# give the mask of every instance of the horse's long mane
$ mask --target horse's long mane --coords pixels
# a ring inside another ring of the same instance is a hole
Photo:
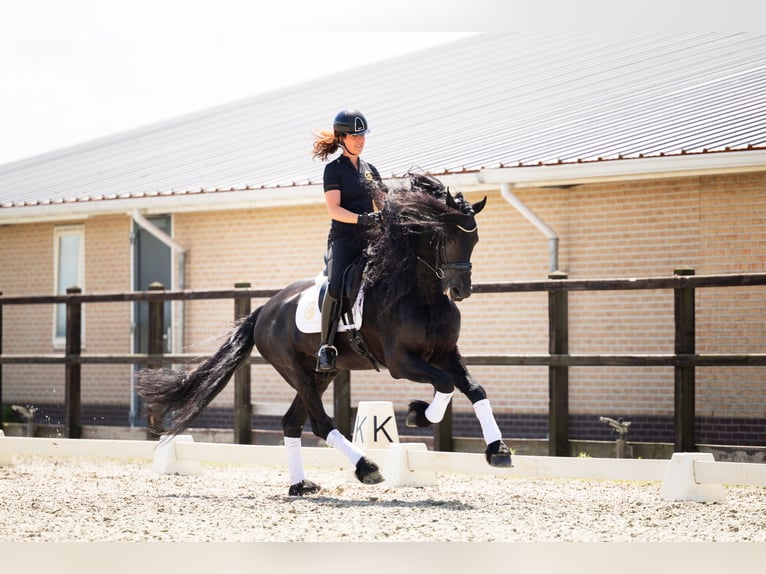
[[[412,176],[410,187],[392,190],[388,192],[381,214],[383,224],[370,230],[365,281],[367,288],[381,289],[385,292],[383,307],[388,307],[415,288],[416,280],[416,247],[421,235],[426,234],[436,243],[444,241],[455,217],[463,217],[472,215],[471,205],[458,194],[454,199],[458,209],[448,206],[446,199],[448,190],[435,179],[439,187],[422,187],[422,176]]]

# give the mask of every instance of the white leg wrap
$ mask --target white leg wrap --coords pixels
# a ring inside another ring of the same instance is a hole
[[[287,463],[290,480],[290,484],[293,485],[299,483],[305,479],[302,456],[301,449],[301,438],[283,437],[287,452]]]
[[[438,423],[443,419],[444,415],[454,393],[455,392],[447,393],[443,393],[436,391],[433,399],[429,406],[426,408],[425,413],[426,418],[432,423]]]
[[[502,439],[502,435],[494,417],[490,403],[488,399],[483,399],[473,404],[473,407],[481,426],[484,439],[487,445],[488,444]]]
[[[356,465],[359,460],[363,457],[364,453],[344,437],[337,429],[333,429],[328,435],[326,441],[329,446],[339,450],[349,459],[352,464]]]

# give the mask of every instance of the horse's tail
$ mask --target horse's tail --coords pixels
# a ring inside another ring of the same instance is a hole
[[[164,431],[169,437],[176,435],[183,431],[223,389],[239,366],[247,359],[254,346],[254,327],[261,309],[259,307],[248,316],[242,319],[231,333],[228,339],[213,356],[207,359],[187,374],[167,369],[144,369],[137,374],[136,387],[139,396],[143,399],[148,413],[160,423],[169,415],[171,427]]]

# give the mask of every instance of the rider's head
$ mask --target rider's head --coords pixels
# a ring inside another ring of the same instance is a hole
[[[341,111],[334,117],[333,128],[337,136],[354,135],[364,135],[370,132],[367,121],[362,113],[355,109],[346,109]]]
[[[364,136],[370,132],[368,123],[364,115],[356,109],[349,108],[338,112],[334,118],[332,131],[321,131],[315,134],[315,139],[313,149],[313,156],[325,160],[340,148],[351,155],[357,156],[361,154],[364,144]]]
[[[345,150],[344,153],[350,156],[359,156],[363,151],[365,140],[365,135],[370,132],[366,118],[358,110],[352,109],[347,109],[338,113],[334,118],[333,127],[335,138],[339,146]]]

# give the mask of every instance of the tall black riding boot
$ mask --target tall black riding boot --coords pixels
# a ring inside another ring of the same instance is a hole
[[[338,325],[340,308],[339,301],[331,296],[328,291],[325,295],[322,307],[321,314],[321,338],[320,347],[317,354],[317,362],[315,370],[319,372],[335,371],[335,364],[337,356],[337,349],[333,344]]]

